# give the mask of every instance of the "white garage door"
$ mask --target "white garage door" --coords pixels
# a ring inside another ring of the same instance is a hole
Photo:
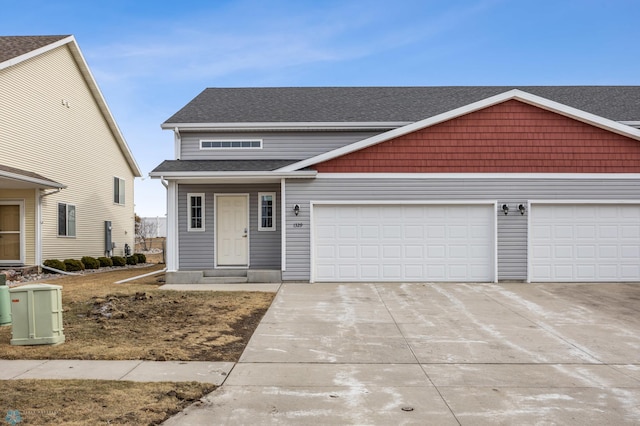
[[[589,204],[573,205],[556,205],[534,204],[531,209],[529,238],[530,268],[530,281],[640,281],[640,205]]]
[[[477,281],[481,282],[494,281],[494,233],[495,212],[493,205],[314,205],[314,232],[313,236],[314,278],[318,282],[335,281]]]

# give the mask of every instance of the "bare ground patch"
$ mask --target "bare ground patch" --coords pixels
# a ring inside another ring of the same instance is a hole
[[[0,394],[0,414],[7,423],[12,419],[21,425],[98,425],[115,424],[156,425],[182,410],[216,388],[212,385],[192,382],[176,383],[145,383],[114,381],[58,380],[11,380],[2,382],[3,390]]]

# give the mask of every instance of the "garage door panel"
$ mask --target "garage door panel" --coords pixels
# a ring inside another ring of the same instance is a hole
[[[570,205],[535,204],[531,206],[530,245],[529,249],[530,261],[530,280],[535,281],[640,281],[640,205],[630,204],[615,205],[582,204]]]
[[[495,212],[493,204],[468,206],[458,205],[352,206],[348,205],[330,206],[315,206],[314,228],[333,227],[335,232],[319,232],[314,233],[314,247],[322,249],[322,253],[314,255],[316,281],[494,281],[494,230]],[[332,252],[322,248],[331,245],[335,247],[333,259],[328,257]],[[357,213],[351,216],[340,213],[340,210],[349,210]],[[336,268],[325,268],[326,264],[340,265]],[[333,214],[327,214],[323,210],[334,210]]]

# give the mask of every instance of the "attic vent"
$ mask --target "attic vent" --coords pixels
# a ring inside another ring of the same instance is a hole
[[[262,140],[200,140],[200,149],[262,149]]]

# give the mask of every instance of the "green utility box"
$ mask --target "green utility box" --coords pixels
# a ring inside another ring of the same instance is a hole
[[[0,326],[5,325],[9,325],[11,322],[11,310],[10,295],[8,286],[6,286],[6,277],[4,274],[0,274]]]
[[[63,331],[63,311],[61,299],[61,286],[45,284],[32,284],[10,289],[12,321],[12,334],[11,345],[26,345],[57,344],[62,343],[66,340]]]

